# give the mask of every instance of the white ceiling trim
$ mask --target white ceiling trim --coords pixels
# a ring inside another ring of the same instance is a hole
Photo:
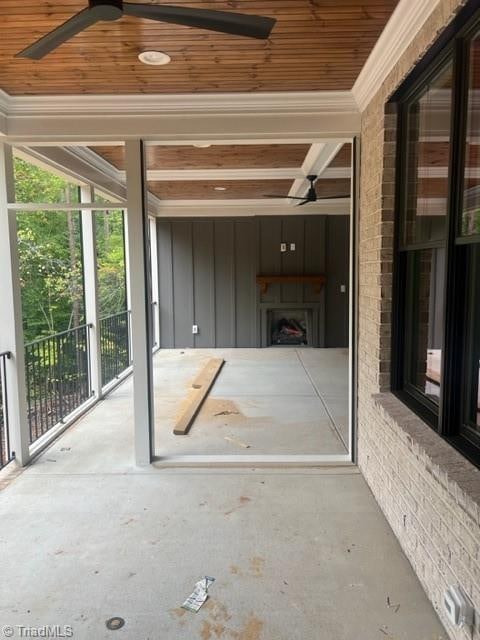
[[[278,168],[272,169],[268,168],[244,169],[180,169],[158,170],[147,170],[147,179],[150,181],[180,181],[243,180],[298,179],[303,181],[305,176],[303,169],[294,167],[292,168]],[[351,174],[350,167],[335,167],[326,169],[321,176],[322,179],[334,179],[349,178]],[[121,179],[125,181],[125,172],[120,172]]]
[[[155,212],[156,217],[225,217],[250,216],[248,217],[274,215],[278,216],[291,215],[350,215],[350,197],[333,201],[320,201],[306,205],[299,209],[293,206],[285,199],[273,199],[267,201],[261,199],[239,200],[158,200]]]
[[[12,96],[0,89],[0,110],[4,109],[8,115],[17,116],[48,115],[58,117],[76,115],[82,116],[115,115],[175,114],[234,113],[288,113],[294,112],[339,113],[349,113],[359,111],[350,91],[274,92],[247,93],[187,94],[95,95],[39,96]]]
[[[422,26],[438,5],[440,0],[400,0],[371,52],[358,77],[352,89],[352,94],[360,110],[363,112],[380,88],[383,82],[417,34]]]
[[[302,170],[298,167],[290,168],[264,168],[252,169],[248,168],[242,169],[183,169],[161,170],[147,170],[147,179],[151,181],[182,181],[227,180],[259,180],[282,179],[293,179],[303,176]]]

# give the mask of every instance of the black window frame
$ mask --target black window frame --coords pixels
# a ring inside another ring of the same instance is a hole
[[[468,263],[473,253],[469,246],[479,245],[480,236],[461,236],[461,230],[468,106],[469,70],[469,56],[471,39],[480,32],[480,10],[475,0],[470,1],[410,74],[389,101],[397,106],[397,148],[396,169],[393,283],[391,391],[437,432],[473,463],[480,468],[480,429],[477,433],[464,422],[465,393],[466,361],[468,350],[467,326],[469,322],[467,307],[469,300],[465,279]],[[445,241],[417,243],[409,248],[402,243],[408,183],[408,106],[424,93],[433,79],[446,68],[450,60],[453,64],[452,105],[451,113],[448,188]],[[446,252],[443,312],[443,335],[440,396],[438,405],[405,381],[414,335],[409,329],[405,311],[409,296],[415,296],[412,290],[406,291],[405,283],[410,256],[419,250],[439,247],[443,243]]]

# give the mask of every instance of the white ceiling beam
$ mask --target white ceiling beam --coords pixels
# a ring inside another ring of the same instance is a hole
[[[88,144],[103,143],[107,141],[129,140],[140,137],[146,142],[157,141],[166,144],[193,144],[209,140],[217,144],[236,144],[249,143],[266,144],[308,142],[325,139],[351,139],[360,133],[360,114],[330,113],[313,112],[300,118],[297,113],[287,114],[253,114],[249,113],[187,116],[181,114],[161,117],[148,115],[144,117],[127,116],[88,118],[69,116],[63,118],[37,116],[29,118],[8,116],[8,134],[5,141],[14,144],[30,144],[37,143],[54,145]]]
[[[302,166],[302,172],[304,176],[315,175],[320,178],[343,145],[343,142],[328,142],[317,144],[313,144],[306,156]],[[309,187],[309,182],[304,178],[299,180],[295,180],[288,195],[291,197],[301,197],[305,195]]]
[[[293,207],[286,203],[284,198],[266,201],[262,199],[240,200],[162,200],[158,202],[158,207],[154,214],[158,217],[216,217],[286,215],[350,215],[350,198],[339,199],[334,201],[320,201],[306,205],[301,210]]]
[[[293,168],[264,168],[252,169],[248,168],[242,169],[183,169],[161,170],[147,170],[147,179],[151,181],[190,181],[241,180],[266,180],[293,179],[297,177],[301,177],[303,174],[300,168],[291,167]]]
[[[302,168],[278,168],[274,169],[264,168],[256,169],[185,169],[151,170],[147,170],[147,179],[150,181],[195,181],[236,180],[267,180],[290,179],[304,179],[304,175]],[[351,171],[349,167],[337,167],[339,168],[326,169],[321,176],[322,179],[328,179],[347,178],[351,176]],[[126,178],[124,172],[120,172],[122,179]]]
[[[61,95],[49,96],[12,96],[0,89],[0,104],[10,115],[28,117],[39,115],[47,115],[61,117],[71,115],[79,117],[114,116],[122,114],[140,116],[148,114],[159,115],[183,114],[189,115],[210,113],[216,115],[223,113],[302,113],[322,112],[329,113],[349,113],[356,110],[356,104],[350,91],[315,91],[297,92],[293,91],[273,92],[251,92],[160,94]]]
[[[360,133],[360,114],[350,91],[324,91],[320,92],[295,92],[161,95],[63,96],[10,96],[3,92],[0,96],[0,108],[7,121],[3,129],[7,142],[18,143],[69,144],[121,141],[139,137],[146,141],[155,141],[167,144],[189,144],[205,141],[222,144],[253,142],[304,141],[337,138],[349,139]]]

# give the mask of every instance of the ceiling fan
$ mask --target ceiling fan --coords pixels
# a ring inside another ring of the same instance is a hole
[[[88,0],[88,6],[84,9],[25,49],[15,55],[23,58],[40,59],[81,31],[100,21],[115,21],[125,15],[204,29],[254,38],[267,39],[276,22],[274,18],[213,10],[163,5],[129,3],[122,0]]]
[[[275,195],[266,195],[263,197],[272,198],[286,198],[297,200],[301,200],[297,206],[301,206],[309,203],[316,202],[320,200],[337,199],[350,197],[350,194],[346,194],[331,196],[322,196],[318,197],[315,189],[314,184],[318,176],[314,175],[309,175],[306,177],[310,184],[306,196],[302,197],[293,196]]]

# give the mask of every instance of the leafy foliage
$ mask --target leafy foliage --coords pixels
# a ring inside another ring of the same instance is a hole
[[[27,342],[43,336],[66,330],[85,322],[80,212],[40,211],[20,213],[17,217],[18,238],[24,331]],[[122,212],[96,213],[100,315],[107,315],[125,309],[125,280]],[[16,201],[21,202],[56,203],[79,203],[78,187],[58,176],[16,157],[15,169]]]
[[[99,294],[99,315],[103,317],[125,310],[126,306],[125,259],[124,249],[123,211],[111,211],[109,212],[97,212],[95,216],[95,224],[97,248],[97,270]]]

